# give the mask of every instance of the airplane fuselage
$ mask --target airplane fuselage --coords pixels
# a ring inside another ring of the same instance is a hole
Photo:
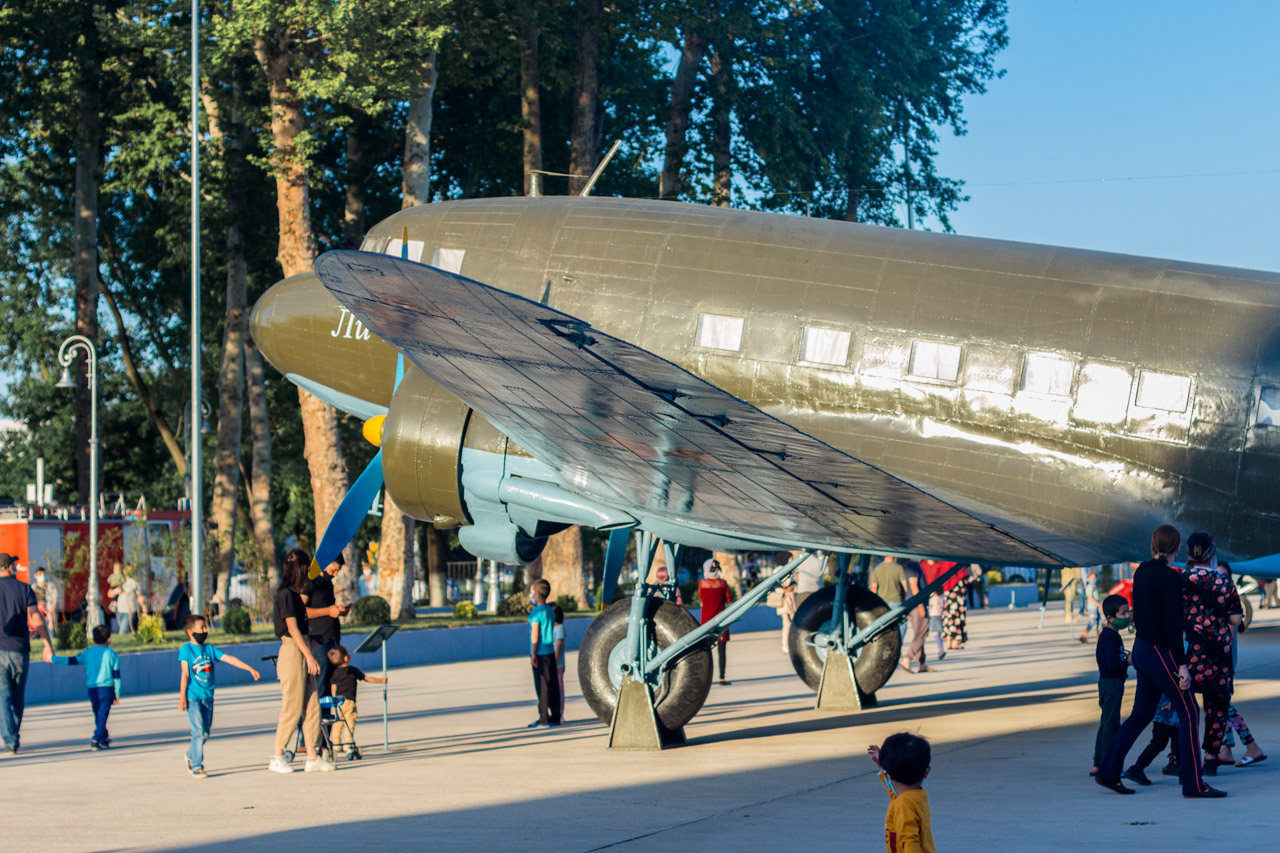
[[[1280,552],[1275,500],[1280,481],[1280,275],[1084,251],[666,202],[562,197],[445,202],[402,211],[371,229],[363,249],[407,256],[549,305],[670,360],[799,429],[938,496],[1076,564],[1143,557],[1152,527],[1163,521],[1214,532],[1228,557],[1255,557]],[[277,284],[254,309],[255,337],[271,362],[292,379],[345,411],[364,417],[384,412],[390,402],[396,353],[353,318],[313,277],[303,276]]]

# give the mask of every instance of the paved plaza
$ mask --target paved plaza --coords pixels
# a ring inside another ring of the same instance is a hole
[[[1175,779],[1156,775],[1154,786],[1122,798],[1096,787],[1087,776],[1097,719],[1093,648],[1070,639],[1059,603],[1039,631],[1037,610],[971,613],[969,648],[949,654],[932,675],[895,675],[875,709],[855,714],[817,714],[813,699],[779,651],[776,633],[735,635],[729,648],[731,686],[714,685],[707,706],[688,729],[689,745],[660,753],[609,753],[606,728],[592,718],[575,684],[576,656],[569,657],[567,726],[550,732],[524,728],[536,716],[527,660],[520,658],[406,668],[391,671],[390,752],[382,751],[381,689],[363,686],[358,736],[367,746],[363,762],[339,764],[337,773],[282,776],[266,772],[279,697],[275,681],[218,690],[214,737],[206,747],[207,780],[191,779],[183,770],[187,723],[173,695],[127,697],[113,710],[110,727],[116,748],[105,754],[86,750],[91,724],[87,702],[32,708],[23,727],[24,752],[0,762],[0,832],[9,850],[173,850],[246,851],[403,849],[640,850],[881,850],[886,795],[864,753],[866,745],[903,728],[920,732],[934,743],[933,771],[927,782],[940,851],[1078,851],[1093,846],[1161,845],[1162,850],[1266,847],[1280,775],[1280,618],[1265,610],[1241,639],[1237,703],[1271,760],[1250,769],[1223,768],[1214,784],[1232,794],[1224,801],[1185,801]]]

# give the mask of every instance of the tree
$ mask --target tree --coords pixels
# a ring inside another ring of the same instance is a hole
[[[583,553],[583,532],[581,527],[573,526],[550,537],[541,556],[541,576],[551,584],[551,602],[563,594],[573,596],[581,606],[585,606],[588,600],[583,577],[584,558]]]

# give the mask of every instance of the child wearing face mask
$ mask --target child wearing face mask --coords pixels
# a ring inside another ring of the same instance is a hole
[[[190,640],[178,650],[181,673],[179,709],[187,712],[191,726],[191,743],[186,755],[186,764],[189,774],[197,778],[207,778],[203,765],[203,747],[210,734],[213,714],[215,682],[215,662],[220,661],[249,672],[256,682],[261,674],[250,665],[206,642],[208,633],[204,616],[190,613],[184,620],[183,627]]]
[[[1106,597],[1102,602],[1102,613],[1105,619],[1105,626],[1099,631],[1096,649],[1096,657],[1099,673],[1098,688],[1101,713],[1100,724],[1096,738],[1091,776],[1096,776],[1099,765],[1120,725],[1120,713],[1128,672],[1129,660],[1120,631],[1128,628],[1131,623],[1129,602],[1122,596],[1113,594]]]

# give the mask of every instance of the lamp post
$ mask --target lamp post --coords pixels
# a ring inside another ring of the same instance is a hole
[[[97,561],[98,531],[98,444],[97,421],[97,354],[93,342],[83,335],[74,335],[63,341],[57,357],[64,369],[55,387],[62,388],[74,388],[75,384],[69,372],[77,350],[83,350],[88,360],[88,371],[91,417],[89,447],[90,465],[89,550],[89,579],[86,596],[88,632],[100,624],[100,615]]]
[[[191,398],[203,411],[200,382],[201,366],[201,344],[200,230],[199,109],[199,36],[200,0],[192,0],[191,45],[191,89],[190,93],[191,133]],[[188,573],[192,613],[203,613],[203,545],[202,454],[198,426],[188,421],[191,457],[188,466],[190,485],[188,493],[191,518],[191,552]]]

